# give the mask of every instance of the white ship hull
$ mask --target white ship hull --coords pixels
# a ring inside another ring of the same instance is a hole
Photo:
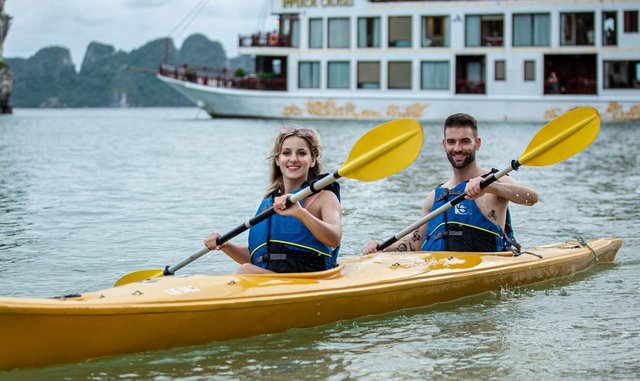
[[[384,120],[398,118],[412,118],[425,121],[442,121],[448,116],[457,112],[465,112],[475,116],[478,120],[490,122],[536,122],[547,121],[573,108],[580,106],[590,106],[596,108],[604,121],[626,121],[640,119],[640,99],[632,97],[614,97],[550,95],[540,96],[521,96],[513,95],[491,96],[474,94],[436,97],[410,93],[400,94],[391,94],[379,91],[369,93],[357,92],[332,92],[326,91],[292,92],[235,89],[199,84],[158,75],[158,78],[183,94],[213,117],[275,118],[279,119],[354,120]]]

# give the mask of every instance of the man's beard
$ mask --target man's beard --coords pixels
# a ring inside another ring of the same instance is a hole
[[[448,152],[446,154],[449,161],[454,168],[459,169],[463,169],[475,160],[475,151],[471,151],[465,158],[463,162],[461,164],[457,164],[455,160],[452,155]]]

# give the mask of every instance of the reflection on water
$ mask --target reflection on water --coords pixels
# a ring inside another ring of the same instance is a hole
[[[640,125],[604,125],[596,142],[577,156],[555,166],[520,169],[511,176],[536,188],[542,197],[535,207],[511,207],[518,239],[527,246],[601,236],[620,236],[626,239],[614,265],[536,286],[477,296],[460,301],[313,328],[195,347],[132,355],[36,370],[0,373],[2,380],[63,379],[218,379],[416,379],[420,378],[505,379],[634,379],[640,377],[637,350],[640,345],[639,311],[640,263],[637,259],[640,181],[639,160],[634,143],[640,140]],[[271,141],[283,121],[194,119],[195,109],[97,110],[18,110],[0,122],[0,296],[51,296],[105,288],[130,271],[176,263],[201,248],[203,238],[211,231],[230,229],[252,216],[267,184],[265,160]],[[425,144],[418,160],[403,172],[372,184],[342,179],[344,219],[343,255],[358,255],[361,246],[371,239],[384,240],[417,220],[427,191],[449,177],[449,166],[441,148],[442,128],[425,124]],[[519,156],[541,125],[481,124],[482,149],[477,156],[484,166],[502,169]],[[323,162],[326,171],[338,170],[357,138],[373,125],[362,122],[303,122],[318,129],[325,147]],[[224,255],[211,253],[181,270],[181,274],[234,272],[237,266]],[[246,233],[235,239],[246,240]]]

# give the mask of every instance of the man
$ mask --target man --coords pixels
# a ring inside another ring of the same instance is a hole
[[[389,247],[384,251],[463,251],[492,252],[509,250],[513,241],[513,233],[511,229],[508,207],[509,202],[531,206],[538,202],[538,195],[532,188],[519,184],[509,176],[504,176],[483,189],[479,188],[484,176],[491,174],[490,170],[480,167],[476,160],[476,152],[481,148],[481,140],[478,135],[476,119],[467,114],[460,113],[449,116],[444,123],[444,137],[442,141],[443,148],[452,167],[452,177],[446,182],[430,192],[425,200],[423,208],[423,216],[454,199],[458,195],[466,193],[465,200],[441,214]],[[378,241],[372,241],[363,248],[363,254],[376,253]]]

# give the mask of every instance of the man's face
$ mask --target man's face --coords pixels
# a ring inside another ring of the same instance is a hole
[[[446,153],[448,159],[453,167],[457,169],[463,169],[475,160],[475,153],[479,148],[481,143],[480,138],[476,137],[472,128],[470,127],[453,126],[445,129],[445,136],[443,140],[443,147]]]

